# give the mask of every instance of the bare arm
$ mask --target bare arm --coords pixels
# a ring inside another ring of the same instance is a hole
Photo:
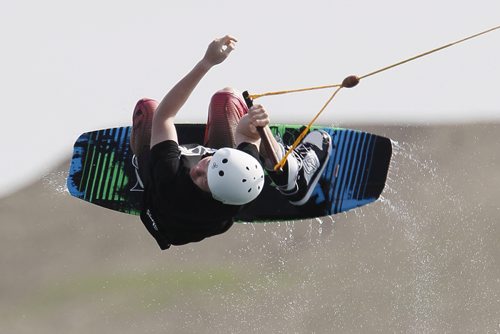
[[[265,167],[269,169],[273,169],[274,165],[271,161],[271,152],[266,152],[264,148],[261,144],[261,139],[256,127],[263,127],[269,138],[272,146],[275,152],[280,152],[281,148],[273,136],[269,127],[270,119],[264,107],[260,105],[254,105],[245,116],[243,116],[239,123],[235,133],[235,137],[236,145],[246,142],[256,145],[260,150],[261,154],[264,158],[265,162]]]
[[[174,122],[175,117],[200,81],[212,67],[224,61],[235,47],[236,39],[230,36],[214,40],[209,46],[202,60],[196,64],[194,68],[184,77],[168,92],[159,105],[154,115],[153,119],[151,141],[151,147],[160,142],[167,140],[173,140],[177,142],[178,140]]]

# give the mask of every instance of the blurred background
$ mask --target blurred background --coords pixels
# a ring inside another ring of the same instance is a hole
[[[90,331],[118,333],[388,333],[500,333],[500,239],[498,198],[500,182],[500,103],[496,93],[500,78],[500,66],[494,61],[500,54],[500,32],[495,32],[362,81],[354,90],[343,90],[317,123],[364,130],[393,139],[394,152],[388,181],[381,201],[340,215],[313,220],[267,224],[236,224],[228,233],[198,243],[161,252],[137,218],[95,207],[69,196],[64,188],[74,140],[85,131],[130,124],[132,108],[140,97],[160,99],[202,56],[211,39],[230,33],[239,39],[237,48],[225,63],[213,69],[200,84],[179,116],[182,122],[204,122],[209,99],[214,91],[227,85],[254,93],[336,83],[351,74],[361,75],[499,24],[500,4],[489,1],[459,4],[452,1],[405,3],[388,0],[372,3],[325,1],[265,3],[259,0],[248,4],[220,0],[201,4],[189,1],[173,5],[158,1],[145,1],[140,4],[88,1],[77,5],[51,0],[43,2],[25,1],[7,4],[0,14],[0,35],[3,42],[0,83],[4,106],[0,146],[3,159],[0,175],[0,290],[0,331],[8,333],[86,333]],[[316,92],[259,99],[268,109],[274,122],[307,123],[332,92]]]

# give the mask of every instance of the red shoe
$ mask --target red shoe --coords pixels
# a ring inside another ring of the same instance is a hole
[[[143,98],[137,102],[133,114],[133,125],[131,134],[130,139],[130,145],[133,153],[138,156],[145,150],[149,150],[151,138],[151,132],[153,116],[156,109],[159,103],[153,99]]]

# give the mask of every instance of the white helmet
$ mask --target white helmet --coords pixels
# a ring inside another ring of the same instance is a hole
[[[208,185],[212,194],[213,198],[225,204],[236,205],[242,205],[250,202],[256,198],[260,193],[264,185],[264,172],[262,167],[258,161],[253,157],[245,152],[229,148],[223,148],[218,150],[212,157],[207,172]]]

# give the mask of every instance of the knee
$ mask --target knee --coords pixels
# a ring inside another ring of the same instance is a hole
[[[225,87],[225,88],[218,90],[212,97],[212,103],[215,101],[221,101],[237,103],[242,102],[244,103],[243,96],[242,98],[242,93],[235,89],[231,87]]]
[[[155,111],[159,103],[156,100],[148,98],[141,98],[136,104],[134,111],[134,113],[138,111],[149,113]]]
[[[227,87],[218,91],[212,96],[209,107],[209,114],[225,115],[232,114],[238,115],[240,117],[247,113],[248,109],[241,94],[236,90],[230,87]]]
[[[224,88],[219,90],[214,94],[220,93],[224,93],[237,94],[237,92],[234,88],[230,87],[226,87]]]
[[[233,97],[238,99],[242,99],[242,92],[234,88],[230,87],[226,87],[224,88],[219,90],[212,96],[225,96],[228,98]]]

